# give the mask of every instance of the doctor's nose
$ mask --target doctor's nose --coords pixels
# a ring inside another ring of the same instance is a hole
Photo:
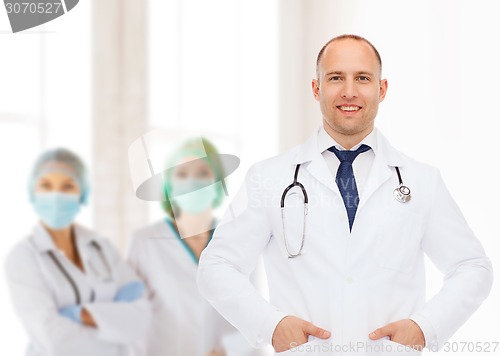
[[[346,99],[350,99],[355,98],[358,96],[357,89],[354,82],[352,81],[346,80],[343,85],[342,87],[341,94],[342,98]]]

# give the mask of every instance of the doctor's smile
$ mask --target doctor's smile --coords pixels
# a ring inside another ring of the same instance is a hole
[[[218,226],[211,242],[202,253],[197,277],[199,289],[208,301],[256,347],[272,345],[276,355],[292,355],[347,354],[350,350],[325,350],[317,346],[326,341],[341,345],[366,344],[383,346],[380,350],[366,349],[359,353],[365,355],[419,355],[424,347],[434,350],[441,348],[477,309],[489,294],[493,279],[491,262],[447,189],[438,169],[407,156],[394,147],[375,125],[378,109],[388,93],[388,80],[382,77],[382,59],[376,48],[367,39],[354,35],[341,35],[327,42],[318,53],[316,60],[316,78],[311,80],[312,97],[319,103],[322,123],[307,141],[282,154],[254,164],[249,170],[239,195],[232,201],[231,208],[242,207],[239,214],[233,215]],[[425,294],[426,278],[424,260],[426,255],[445,277],[440,290],[428,301]],[[247,279],[262,255],[265,262],[270,299],[264,300]]]
[[[362,107],[354,105],[343,104],[345,105],[341,105],[337,106],[338,109],[345,113],[357,113]]]

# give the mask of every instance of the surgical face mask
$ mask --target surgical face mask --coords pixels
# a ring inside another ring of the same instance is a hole
[[[189,178],[187,179],[174,179],[172,182],[172,189],[171,194],[173,202],[180,208],[181,212],[186,212],[194,214],[200,213],[206,210],[212,206],[217,196],[216,185],[209,179],[199,179]]]
[[[43,222],[49,227],[55,230],[62,229],[70,225],[80,210],[80,196],[77,194],[70,194],[57,192],[35,193],[34,206],[35,210]]]

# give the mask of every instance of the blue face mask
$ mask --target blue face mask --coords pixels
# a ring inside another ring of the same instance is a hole
[[[50,192],[46,193],[35,193],[34,206],[35,210],[43,222],[49,227],[55,230],[64,228],[70,225],[80,210],[80,196],[77,194],[71,194],[56,192]]]

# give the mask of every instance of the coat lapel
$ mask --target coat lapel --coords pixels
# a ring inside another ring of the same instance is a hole
[[[395,166],[402,167],[407,163],[407,158],[394,148],[390,144],[378,129],[377,132],[377,152],[359,203],[358,209],[362,207],[366,202],[392,175],[396,175]],[[341,198],[341,194],[329,169],[323,157],[319,152],[317,139],[319,129],[312,137],[298,148],[298,151],[292,161],[292,165],[303,164],[306,169],[319,183],[324,185],[334,192]]]
[[[393,172],[396,174],[394,168],[388,165],[384,159],[380,154],[377,154],[374,160],[368,177],[366,183],[365,187],[360,197],[358,208],[359,210],[373,194],[392,176]]]
[[[360,198],[358,209],[362,208],[363,206],[378,189],[392,176],[397,174],[394,167],[403,167],[407,162],[407,158],[394,148],[390,144],[386,138],[377,129],[377,146],[378,148],[364,189]]]

